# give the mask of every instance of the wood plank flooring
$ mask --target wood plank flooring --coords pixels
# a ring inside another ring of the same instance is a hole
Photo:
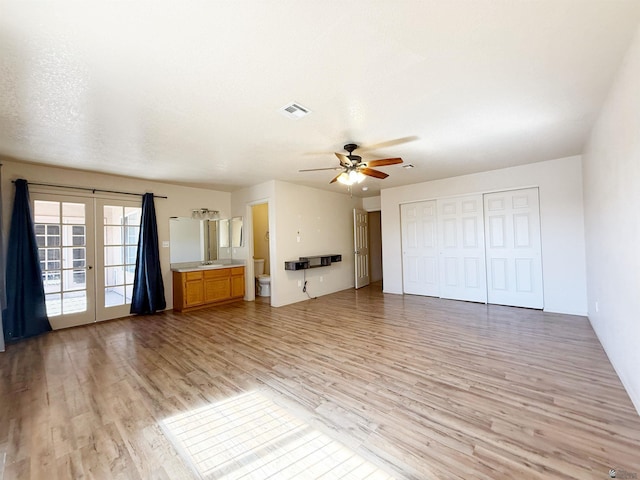
[[[522,309],[381,293],[379,284],[356,291],[350,290],[276,309],[261,302],[241,302],[186,314],[167,312],[154,316],[129,318],[54,332],[10,346],[0,357],[0,462],[5,454],[4,479],[151,479],[212,478],[490,479],[609,478],[609,468],[640,477],[640,420],[586,319]]]

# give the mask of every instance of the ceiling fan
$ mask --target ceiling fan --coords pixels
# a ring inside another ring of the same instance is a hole
[[[388,174],[371,167],[379,167],[403,163],[402,158],[390,158],[367,161],[363,161],[361,156],[352,154],[358,147],[358,145],[350,143],[343,146],[348,155],[339,153],[335,153],[340,163],[340,167],[335,167],[308,169],[298,170],[302,172],[328,170],[343,170],[328,183],[333,183],[337,181],[343,184],[350,186],[356,183],[360,183],[368,176],[380,179],[388,178]],[[370,150],[374,148],[369,148],[365,150]],[[402,139],[404,142],[409,140]]]

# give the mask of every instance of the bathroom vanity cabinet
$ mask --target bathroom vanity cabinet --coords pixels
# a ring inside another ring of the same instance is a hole
[[[206,269],[202,268],[195,268],[191,270],[173,270],[173,293],[174,311],[182,312],[242,299],[245,293],[244,266],[230,266],[228,267]]]

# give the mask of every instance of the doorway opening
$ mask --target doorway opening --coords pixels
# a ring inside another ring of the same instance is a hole
[[[370,280],[372,284],[377,283],[382,287],[383,278],[382,255],[382,241],[381,218],[381,211],[372,211],[368,213],[369,235],[369,246]]]
[[[252,206],[253,253],[255,284],[255,293],[257,302],[261,300],[269,303],[271,295],[271,279],[270,272],[271,268],[270,255],[269,220],[268,207],[268,203],[260,203]]]

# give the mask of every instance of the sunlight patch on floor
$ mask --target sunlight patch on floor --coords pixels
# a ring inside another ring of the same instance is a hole
[[[258,392],[252,391],[224,401],[194,410],[164,420],[163,425],[177,449],[181,451],[202,478],[230,480],[234,479],[253,480],[276,479],[312,479],[393,480],[391,476],[326,435],[313,428]]]

